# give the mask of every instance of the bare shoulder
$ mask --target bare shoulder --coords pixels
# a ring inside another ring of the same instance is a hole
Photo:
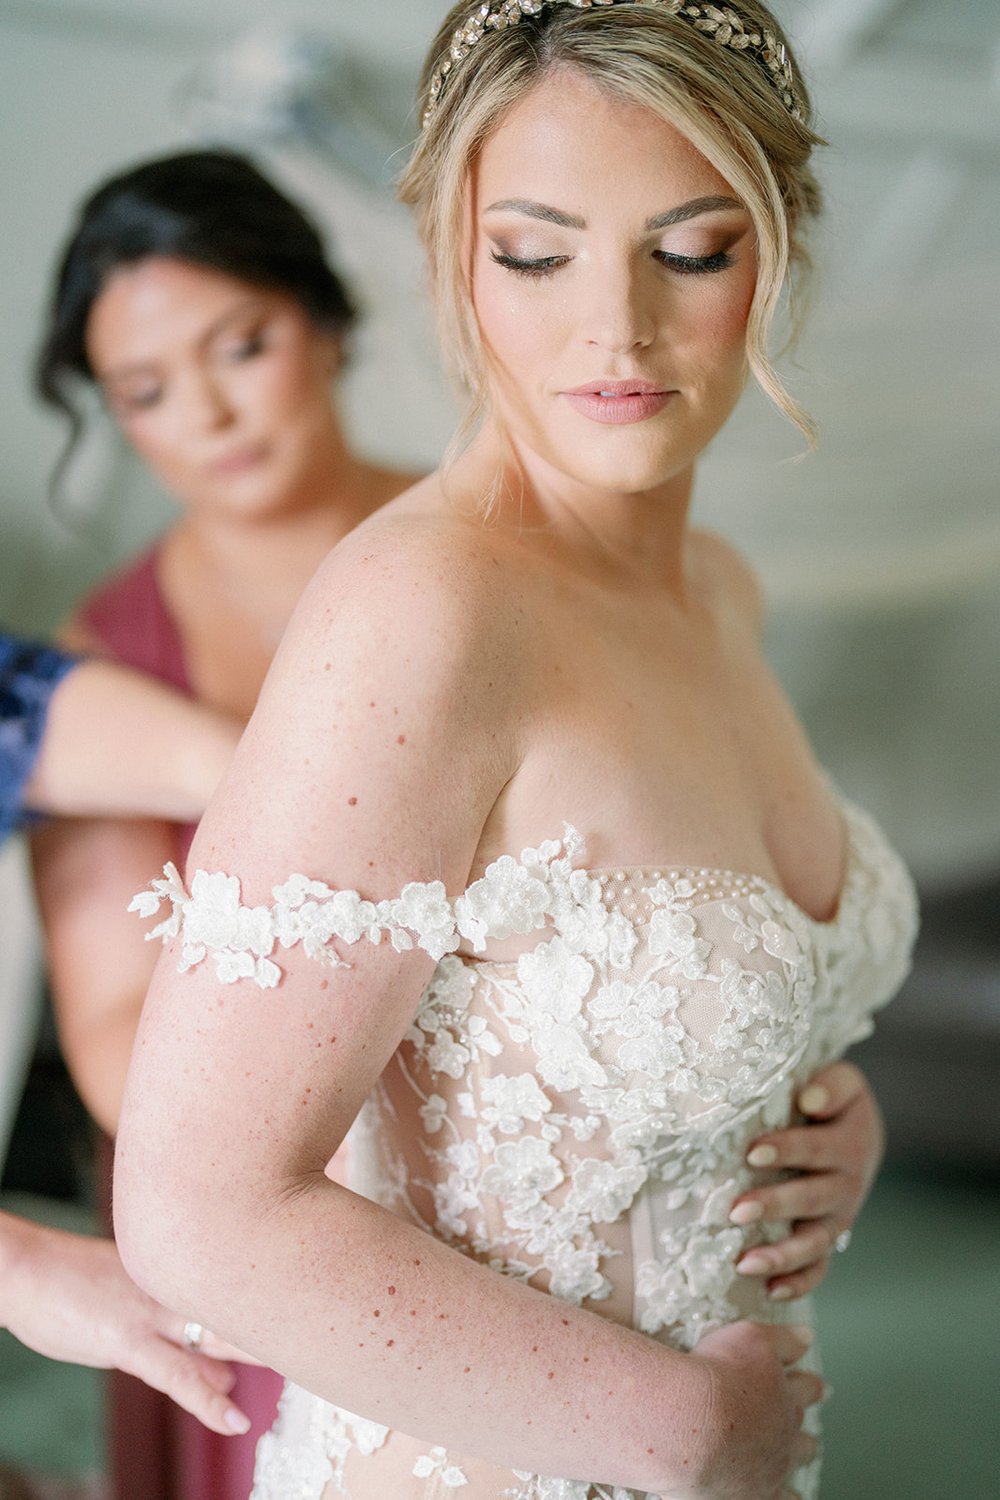
[[[409,766],[457,758],[471,768],[477,759],[501,768],[504,780],[517,760],[521,701],[531,633],[509,587],[512,571],[481,527],[423,510],[388,506],[355,529],[331,551],[306,590],[279,649],[253,717],[258,728],[275,731],[286,745],[300,741],[306,754],[353,767],[362,761],[367,775],[405,744]],[[289,726],[289,706],[295,704],[295,724]]]
[[[345,630],[358,648],[365,639],[386,649],[402,651],[428,669],[435,660],[467,665],[484,648],[498,664],[509,650],[517,650],[522,613],[517,606],[517,570],[508,544],[480,523],[409,502],[410,491],[401,504],[391,503],[356,528],[334,548],[311,582],[297,614],[296,627],[332,640],[343,639]]]
[[[441,878],[461,889],[475,854],[482,827],[500,791],[516,770],[522,754],[517,614],[506,599],[500,571],[476,529],[426,511],[388,507],[354,530],[333,549],[309,585],[286,633],[229,774],[202,824],[192,855],[207,868],[237,868],[265,884],[278,868],[326,871],[335,848],[337,882],[351,889],[371,888],[376,870],[380,890],[395,891],[403,880]],[[249,802],[262,809],[249,828],[244,811]]]
[[[689,534],[689,554],[696,578],[712,600],[714,607],[745,629],[749,628],[758,637],[763,630],[765,602],[759,579],[746,558],[726,539],[712,531],[697,529]]]

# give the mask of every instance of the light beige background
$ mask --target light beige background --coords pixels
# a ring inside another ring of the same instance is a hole
[[[782,0],[778,8],[802,47],[831,146],[822,163],[831,205],[819,246],[822,274],[816,311],[790,379],[821,424],[821,452],[803,463],[785,462],[800,440],[751,395],[702,468],[698,510],[746,548],[763,573],[772,603],[771,652],[833,774],[877,812],[927,881],[950,884],[995,865],[1000,853],[1000,796],[994,773],[1000,627],[997,401],[1000,391],[997,224],[1000,220],[1000,9],[993,0]],[[102,422],[95,425],[66,486],[73,527],[53,519],[45,496],[62,429],[30,396],[29,371],[54,258],[75,202],[104,175],[140,157],[192,143],[206,120],[183,104],[257,22],[311,35],[347,73],[328,93],[310,140],[260,140],[259,156],[334,232],[336,252],[370,311],[343,400],[361,444],[391,458],[433,464],[452,426],[454,409],[437,362],[423,294],[420,255],[406,214],[383,192],[362,187],[338,165],[329,145],[344,116],[358,110],[401,148],[413,131],[412,90],[425,42],[448,6],[436,0],[0,0],[0,187],[5,208],[0,248],[0,619],[25,629],[49,629],[83,588],[164,526],[170,507]]]

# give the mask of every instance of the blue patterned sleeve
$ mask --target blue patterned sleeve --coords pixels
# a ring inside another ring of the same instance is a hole
[[[50,646],[24,641],[0,631],[0,840],[5,839],[24,817],[23,795],[42,740],[51,696],[59,682],[76,663],[76,659]]]

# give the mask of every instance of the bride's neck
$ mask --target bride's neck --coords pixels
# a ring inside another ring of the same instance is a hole
[[[652,489],[625,493],[592,485],[563,472],[533,453],[529,454],[493,431],[484,430],[459,462],[467,467],[461,488],[470,494],[496,493],[501,517],[523,534],[532,533],[589,569],[683,590],[685,549],[695,467],[691,464]]]

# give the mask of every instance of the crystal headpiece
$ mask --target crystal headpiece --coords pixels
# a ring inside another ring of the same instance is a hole
[[[453,32],[448,57],[431,79],[422,123],[425,128],[436,109],[450,71],[491,31],[501,31],[517,23],[525,16],[537,16],[547,5],[566,4],[581,10],[624,3],[659,7],[684,20],[714,40],[718,46],[749,54],[765,72],[782,102],[794,119],[803,121],[805,112],[795,89],[791,63],[785,48],[769,29],[754,29],[729,6],[687,3],[683,0],[487,0],[476,8],[471,17]]]

